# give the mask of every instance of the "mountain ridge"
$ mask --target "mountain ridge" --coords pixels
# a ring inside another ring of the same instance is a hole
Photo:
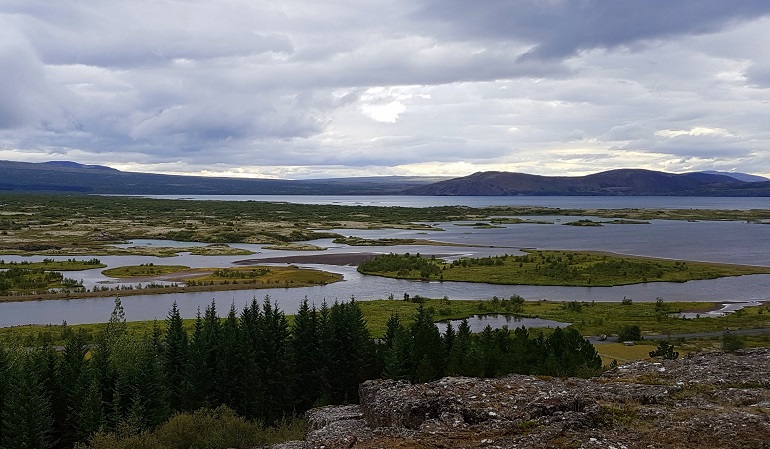
[[[697,172],[678,174],[639,169],[616,169],[583,176],[570,177],[566,176],[546,176],[507,172],[478,172],[471,175],[408,189],[405,193],[415,195],[454,196],[512,196],[516,195],[605,196],[629,195],[634,196],[770,196],[770,182],[745,182],[730,176]]]
[[[697,172],[678,174],[639,169],[616,169],[583,176],[547,176],[497,171],[479,172],[459,178],[404,176],[363,177],[292,180],[190,176],[127,172],[99,165],[86,165],[68,161],[54,161],[39,163],[0,161],[0,191],[34,192],[39,191],[97,194],[153,195],[378,195],[483,196],[539,195],[546,196],[623,196],[770,196],[770,181],[741,181],[735,175],[756,176],[736,173],[720,174]]]

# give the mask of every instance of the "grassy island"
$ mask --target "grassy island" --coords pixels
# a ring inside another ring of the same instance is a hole
[[[281,287],[285,288],[324,285],[343,280],[341,275],[320,270],[299,268],[295,266],[275,267],[246,266],[234,268],[191,268],[186,266],[145,264],[145,265],[118,267],[102,271],[107,276],[142,284],[112,286],[99,284],[92,289],[85,289],[80,282],[62,277],[61,273],[39,270],[26,270],[20,274],[15,269],[0,273],[0,302],[6,302],[103,297],[113,295],[122,296],[209,291],[238,290],[246,290]]]
[[[394,254],[380,255],[358,266],[361,273],[403,279],[439,280],[518,285],[597,286],[613,286],[652,282],[685,282],[690,280],[713,279],[720,277],[770,273],[770,267],[709,263],[637,257],[594,252],[556,251],[528,251],[527,255],[517,256],[508,255],[482,258],[465,258],[449,263],[439,259],[407,254]]]

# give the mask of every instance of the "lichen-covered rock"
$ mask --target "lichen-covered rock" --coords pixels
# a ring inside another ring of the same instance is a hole
[[[700,354],[677,360],[635,362],[609,371],[594,379],[567,379],[516,375],[498,379],[446,378],[431,383],[418,385],[384,380],[366,382],[360,386],[361,405],[315,409],[309,412],[310,430],[305,441],[290,448],[433,448],[627,448],[770,448],[770,349],[755,349],[732,354],[717,352]]]

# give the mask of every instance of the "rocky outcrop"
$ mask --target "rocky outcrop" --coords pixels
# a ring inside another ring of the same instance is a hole
[[[594,379],[566,379],[517,375],[498,379],[446,378],[427,384],[412,385],[407,383],[382,380],[366,382],[360,386],[361,405],[313,409],[308,414],[310,429],[305,441],[291,443],[285,448],[495,448],[770,448],[770,349],[757,349],[734,353],[704,353],[677,360],[636,362],[613,369]]]

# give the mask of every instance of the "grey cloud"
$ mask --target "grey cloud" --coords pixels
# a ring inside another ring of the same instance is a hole
[[[445,23],[443,35],[451,39],[459,28],[467,39],[510,39],[530,43],[532,48],[526,57],[538,59],[565,58],[581,50],[629,45],[640,41],[667,38],[678,35],[712,33],[739,21],[754,19],[770,14],[770,3],[763,0],[726,1],[722,0],[656,0],[638,1],[592,0],[575,1],[565,0],[494,0],[481,3],[462,0],[423,0],[418,16],[426,20],[439,19]]]
[[[52,93],[47,85],[42,65],[37,58],[33,48],[27,44],[26,40],[8,28],[3,28],[4,22],[0,17],[0,75],[0,129],[17,127],[36,124],[40,121],[49,119],[56,113],[55,108],[50,99]]]

